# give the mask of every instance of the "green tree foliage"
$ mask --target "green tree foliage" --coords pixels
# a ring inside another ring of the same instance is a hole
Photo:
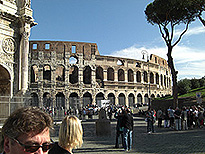
[[[200,87],[204,87],[205,85],[205,79],[199,79]]]
[[[172,55],[173,47],[177,45],[180,41],[182,37],[186,32],[188,29],[189,24],[196,19],[199,15],[199,10],[197,9],[196,2],[199,2],[199,0],[153,0],[155,1],[149,4],[148,4],[145,10],[145,13],[148,23],[151,23],[153,25],[158,25],[159,29],[160,32],[168,48],[167,56],[168,58],[168,64],[171,70],[173,87],[173,96],[174,100],[173,103],[174,106],[178,106],[178,92],[177,79],[177,75],[178,71],[175,70],[175,68]],[[181,31],[180,35],[175,35],[174,37],[174,31],[176,26],[180,25],[184,23],[184,30]],[[200,0],[203,1],[205,0]]]
[[[198,17],[202,24],[205,26],[205,21],[203,17],[202,16],[202,15],[205,10],[205,0],[192,0],[194,4],[195,5],[191,8],[198,10],[199,14],[198,13]]]
[[[194,78],[195,79],[191,79],[191,89],[195,89],[200,87],[200,83],[199,80]]]
[[[190,89],[191,91],[191,81],[188,79],[183,79],[179,81],[178,84],[178,90],[179,94],[185,94],[189,92]]]

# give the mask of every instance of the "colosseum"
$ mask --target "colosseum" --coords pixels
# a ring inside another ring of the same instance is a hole
[[[30,41],[29,50],[29,92],[32,98],[31,105],[43,107],[61,107],[65,109],[69,107],[80,107],[88,105],[100,105],[101,100],[110,100],[110,104],[120,105],[135,106],[138,104],[144,105],[149,103],[152,98],[161,97],[172,94],[171,77],[170,70],[165,59],[152,54],[149,56],[149,60],[145,61],[118,57],[104,56],[100,54],[96,43],[75,42],[63,41]]]

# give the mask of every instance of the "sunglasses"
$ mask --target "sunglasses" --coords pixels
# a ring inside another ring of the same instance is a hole
[[[12,138],[13,140],[23,147],[24,147],[25,151],[26,152],[30,152],[31,153],[35,152],[41,147],[43,152],[46,152],[51,149],[54,145],[54,143],[46,143],[42,145],[37,145],[33,146],[29,145],[26,145],[17,140],[18,139]]]

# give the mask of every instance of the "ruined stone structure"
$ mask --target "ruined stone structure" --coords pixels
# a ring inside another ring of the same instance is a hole
[[[48,107],[50,106],[67,108],[69,107],[84,106],[88,104],[100,104],[101,100],[110,100],[111,103],[118,105],[125,105],[132,106],[136,104],[147,104],[150,98],[160,97],[172,94],[171,77],[170,70],[165,59],[164,59],[152,54],[148,62],[134,59],[130,59],[118,57],[104,56],[100,55],[96,43],[73,42],[59,41],[30,41],[29,64],[29,88],[32,99],[32,105]]]
[[[7,96],[12,97],[16,95],[20,96],[25,94],[27,90],[28,86],[28,62],[29,44],[30,28],[36,24],[33,19],[32,14],[32,10],[30,4],[30,0],[0,0],[0,58],[0,96]]]

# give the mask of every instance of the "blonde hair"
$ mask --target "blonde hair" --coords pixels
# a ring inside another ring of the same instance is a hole
[[[62,123],[60,127],[59,134],[59,145],[65,149],[69,147],[70,148],[77,148],[82,146],[83,141],[82,136],[83,136],[83,132],[81,122],[76,116],[70,115],[72,116],[66,116],[62,122]]]

